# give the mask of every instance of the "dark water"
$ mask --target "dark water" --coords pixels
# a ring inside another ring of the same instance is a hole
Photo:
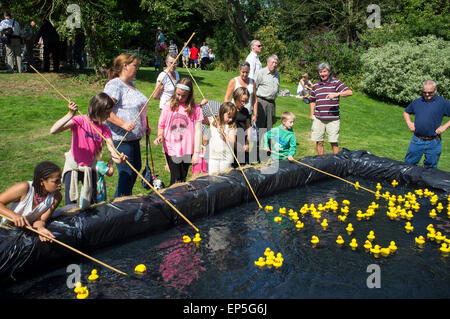
[[[332,180],[299,188],[269,197],[259,199],[262,205],[273,205],[273,212],[259,211],[256,202],[250,202],[216,216],[193,221],[200,230],[202,240],[199,247],[182,243],[182,236],[195,234],[190,226],[182,225],[162,233],[141,238],[97,252],[94,257],[132,275],[125,277],[86,260],[81,263],[82,282],[88,286],[91,298],[289,298],[450,298],[450,257],[442,257],[437,244],[427,241],[423,249],[415,248],[414,237],[420,235],[427,236],[426,226],[431,223],[445,235],[450,236],[450,220],[446,214],[446,209],[434,220],[427,215],[430,208],[429,200],[419,200],[421,208],[411,221],[415,228],[413,233],[407,234],[404,230],[405,220],[392,221],[386,216],[387,202],[383,199],[376,200],[373,194],[336,180]],[[75,298],[74,290],[68,288],[66,282],[68,275],[65,267],[8,288],[5,292],[11,298]],[[337,220],[339,213],[323,213],[321,218],[327,218],[329,226],[326,232],[310,214],[301,219],[306,226],[300,231],[296,230],[294,222],[285,217],[279,225],[273,220],[281,206],[298,211],[303,204],[325,204],[329,198],[336,200],[341,208],[342,199],[350,200],[350,214],[345,223]],[[374,243],[386,248],[394,240],[398,248],[394,256],[376,258],[364,251],[363,245],[370,230],[374,231],[376,237]],[[253,262],[262,256],[266,247],[283,254],[284,262],[280,269],[258,269]],[[381,206],[370,220],[357,221],[355,216],[358,208],[364,212],[373,200]],[[369,288],[367,284],[368,277],[373,275],[373,266],[378,267],[380,288]],[[415,189],[383,185],[382,193],[387,190],[394,194],[404,194]],[[142,276],[133,274],[134,266],[145,263],[148,272]],[[99,279],[93,283],[89,283],[87,278],[93,268],[98,269]],[[348,245],[351,238],[356,238],[359,245],[357,251],[352,251]],[[317,248],[312,248],[310,241],[313,234],[321,239]],[[335,241],[338,234],[345,239],[345,247],[338,248]],[[360,180],[361,185],[374,190],[376,182]],[[345,229],[349,222],[353,224],[355,231],[350,237]],[[447,206],[446,194],[436,193],[443,205]]]

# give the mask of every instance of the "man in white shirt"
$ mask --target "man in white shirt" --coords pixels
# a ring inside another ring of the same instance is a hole
[[[254,79],[256,72],[263,68],[258,55],[261,51],[261,44],[259,40],[252,40],[251,45],[251,50],[252,50],[247,57],[246,60],[250,65],[250,71],[248,77],[252,79]]]
[[[21,48],[20,27],[19,23],[13,19],[11,17],[10,13],[5,11],[4,14],[4,19],[0,23],[0,32],[4,32],[3,30],[7,28],[13,28],[13,34],[11,38],[9,43],[4,44],[6,47],[6,55],[7,61],[8,73],[13,73],[14,67],[14,60],[16,60],[17,68],[19,73],[22,73],[22,65]]]
[[[204,70],[206,69],[206,65],[210,63],[209,58],[209,54],[208,52],[209,48],[206,43],[207,42],[203,42],[203,44],[201,48],[200,49],[200,66],[202,70]]]

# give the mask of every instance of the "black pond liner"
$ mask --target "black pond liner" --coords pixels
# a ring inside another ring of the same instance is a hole
[[[144,234],[156,233],[187,222],[155,194],[115,202],[111,205],[107,203],[55,218],[46,227],[61,241],[86,253]],[[344,149],[337,155],[314,156],[301,159],[302,162],[324,171],[343,178],[350,176],[379,181],[391,181],[395,179],[402,184],[450,193],[450,173],[435,169],[413,166],[387,158],[377,157],[366,151],[351,151]],[[230,208],[255,200],[240,170],[233,170],[227,174],[214,176],[203,176],[182,185],[164,191],[163,195],[168,200],[193,223],[200,218],[215,215]],[[8,230],[0,227],[0,283],[19,280],[28,273],[38,274],[39,272],[55,268],[64,261],[74,261],[80,257],[73,252],[56,244],[42,243],[35,234],[27,230],[19,229]],[[281,161],[278,169],[271,172],[256,169],[251,167],[245,169],[245,173],[258,199],[290,189],[332,178],[303,165],[286,161]]]

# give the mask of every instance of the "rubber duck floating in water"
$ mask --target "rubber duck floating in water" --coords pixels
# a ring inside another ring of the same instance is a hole
[[[200,234],[198,233],[197,232],[192,240],[197,246],[201,240]]]
[[[342,205],[345,206],[349,206],[350,205],[350,201],[345,199],[345,200],[342,201]]]
[[[261,268],[263,268],[266,264],[266,263],[263,257],[259,257],[259,259],[258,260],[254,262],[256,266],[257,266]]]
[[[398,182],[394,179],[392,182],[392,186],[394,187],[398,186]]]
[[[357,180],[354,185],[355,189],[358,190],[360,186],[359,182]]]
[[[376,188],[378,192],[382,189],[382,187],[380,183],[377,183]]]
[[[282,219],[280,216],[276,216],[275,218],[274,216],[274,222],[279,223],[281,223]]]
[[[316,246],[319,242],[319,238],[317,236],[313,235],[311,241],[313,249],[314,248],[316,247]]]
[[[397,250],[398,249],[394,241],[391,241],[389,247],[388,247],[390,250],[393,255]]]
[[[444,243],[443,242],[440,248],[440,252],[441,251],[443,257],[448,257],[450,254],[450,246],[448,244]]]
[[[265,208],[266,211],[273,211],[273,206],[266,205]]]
[[[77,299],[85,299],[88,297],[89,293],[89,292],[86,286],[83,287],[80,281],[75,284],[75,288],[74,290],[77,295],[76,294]]]
[[[446,239],[446,236],[443,236],[441,232],[437,232],[435,238],[436,243],[439,244],[444,240]]]
[[[405,226],[406,233],[410,233],[411,232],[414,230],[414,226],[412,226],[410,222],[407,222]]]
[[[371,253],[373,254],[375,258],[379,258],[379,256],[381,252],[380,246],[379,245],[375,245],[374,247],[370,249]]]
[[[354,252],[358,246],[357,242],[355,238],[353,238],[350,243],[349,245],[352,249]]]
[[[351,223],[350,222],[346,228],[348,235],[350,236],[354,230],[354,229]]]
[[[432,209],[429,213],[430,218],[434,219],[437,215],[436,210],[434,209]]]
[[[93,281],[97,280],[99,276],[98,276],[96,268],[95,270],[94,268],[91,272],[90,277],[89,275],[88,280]]]
[[[418,246],[419,248],[423,248],[423,246],[425,242],[425,238],[422,236],[418,236],[420,237],[415,237],[415,242]]]
[[[187,244],[191,242],[191,238],[189,236],[185,235],[184,237],[183,235],[183,241],[186,245]]]
[[[381,247],[380,252],[383,257],[388,257],[390,253],[391,252],[389,248],[382,248]]]
[[[341,235],[340,234],[337,238],[336,242],[338,245],[338,247],[342,247],[342,246],[344,243],[344,241]]]
[[[369,233],[369,235],[367,235],[367,239],[372,242],[375,238],[374,232],[371,230]]]
[[[296,224],[296,228],[297,230],[301,230],[304,226],[304,225],[305,224],[300,221],[299,220]]]
[[[141,274],[145,273],[147,269],[145,265],[144,264],[140,264],[136,266],[135,269],[135,273]]]
[[[321,225],[324,231],[325,230],[326,230],[328,226],[327,219],[324,219],[321,224]]]

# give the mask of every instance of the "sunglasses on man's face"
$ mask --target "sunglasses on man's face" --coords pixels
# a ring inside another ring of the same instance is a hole
[[[435,93],[435,91],[423,91],[423,94],[426,95],[430,94],[430,95]]]

